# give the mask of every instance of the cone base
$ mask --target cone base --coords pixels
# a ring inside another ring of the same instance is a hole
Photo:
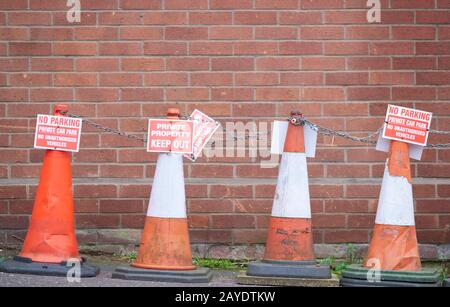
[[[421,271],[421,264],[417,240],[415,226],[401,226],[393,225],[375,224],[374,229],[367,256],[364,265],[367,268],[372,268],[375,263],[381,270],[407,271]]]
[[[329,266],[322,266],[316,265],[315,261],[278,261],[262,260],[264,261],[251,263],[248,265],[247,276],[274,277],[301,278],[328,279],[332,278],[331,277],[331,272]]]
[[[61,263],[57,264],[53,263],[34,262],[30,259],[19,257],[15,257],[11,260],[7,260],[1,263],[0,264],[0,272],[15,274],[27,274],[31,275],[52,276],[67,277],[68,271],[73,268],[70,266],[66,266],[66,263]],[[98,267],[82,262],[80,266],[80,277],[83,278],[96,277],[100,273],[100,269]]]
[[[210,269],[204,268],[198,268],[194,270],[179,270],[175,271],[171,270],[161,270],[145,269],[137,268],[129,266],[120,266],[113,272],[112,277],[114,279],[135,280],[146,281],[167,282],[188,283],[208,283],[212,277],[212,273]]]
[[[442,283],[439,276],[439,272],[434,270],[408,271],[379,270],[379,275],[375,275],[375,271],[373,271],[360,265],[351,265],[343,272],[342,276],[341,285],[345,287],[440,287]],[[378,279],[378,281],[368,281],[368,275]]]
[[[244,285],[269,286],[274,286],[281,287],[279,286],[290,287],[339,287],[339,279],[334,276],[329,279],[305,278],[292,278],[274,277],[270,277],[250,276],[246,274],[241,274],[236,277],[237,283]]]

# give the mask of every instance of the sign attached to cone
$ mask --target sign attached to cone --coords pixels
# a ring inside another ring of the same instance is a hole
[[[163,152],[158,157],[145,224],[141,240],[140,248],[135,262],[129,267],[118,267],[112,275],[112,278],[191,283],[198,282],[209,282],[211,275],[210,270],[205,268],[196,268],[192,261],[186,205],[183,165],[183,150],[176,151],[172,150],[168,153]],[[190,152],[192,152],[192,142],[187,141],[192,138],[193,122],[179,120],[179,110],[175,108],[169,108],[167,115],[167,120],[151,120],[150,127],[154,124],[155,129],[149,132],[156,131],[162,132],[149,136],[149,146],[154,147],[150,142],[155,136],[161,140],[166,137],[166,148],[172,149],[175,141],[183,141],[190,145]],[[181,133],[175,133],[176,138],[171,134],[175,131]]]
[[[208,142],[220,126],[220,123],[198,110],[196,108],[192,113],[190,117],[195,123],[193,137],[193,154],[187,154],[184,156],[194,162],[197,159]]]
[[[383,132],[383,137],[387,139],[395,140],[417,145],[426,146],[432,117],[432,112],[422,111],[394,105],[388,105]]]
[[[51,149],[55,150],[77,152],[79,151],[80,137],[82,125],[82,119],[78,118],[71,118],[60,116],[52,116],[39,114],[37,117],[34,146],[34,148],[43,149]]]
[[[99,268],[86,264],[79,255],[75,231],[74,210],[71,170],[71,155],[68,151],[72,151],[79,142],[79,134],[81,129],[80,119],[69,120],[65,115],[69,109],[64,105],[55,105],[54,116],[38,116],[38,123],[37,136],[43,136],[42,141],[56,140],[52,136],[73,135],[78,139],[65,145],[61,138],[56,141],[62,143],[57,146],[51,145],[45,154],[39,182],[29,227],[21,252],[15,257],[0,264],[0,271],[11,273],[58,276],[68,276],[67,274],[75,270],[70,263],[79,263],[79,277],[93,277],[99,274]],[[53,150],[55,146],[64,150]]]
[[[421,111],[390,105],[387,110],[386,121],[382,138],[380,138],[379,143],[385,143],[383,146],[377,145],[377,148],[386,147],[384,138],[389,139],[389,156],[386,162],[380,194],[378,203],[374,229],[366,258],[363,265],[354,265],[343,272],[342,285],[351,287],[356,286],[440,286],[439,276],[436,271],[428,271],[422,270],[415,224],[410,159],[412,146],[421,147],[414,156],[420,159],[421,151],[426,144],[432,115],[430,112]],[[373,275],[379,276],[374,280]]]
[[[194,122],[185,120],[159,119],[150,119],[149,122],[147,149],[148,152],[168,152],[186,154],[191,154],[193,151],[193,138]]]

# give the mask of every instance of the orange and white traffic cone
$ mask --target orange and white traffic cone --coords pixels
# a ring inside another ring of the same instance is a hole
[[[140,247],[136,261],[129,267],[120,267],[113,273],[113,278],[164,281],[189,282],[209,282],[211,275],[210,270],[203,268],[196,268],[192,260],[186,209],[185,190],[183,170],[183,155],[175,153],[162,153],[158,157],[148,210]],[[179,119],[179,110],[175,108],[169,108],[167,116],[168,119]]]
[[[365,264],[366,267],[373,267],[374,264],[382,270],[420,271],[421,264],[416,234],[413,199],[409,158],[409,144],[398,141],[391,141],[389,157],[384,173],[373,234]]]
[[[272,276],[306,278],[331,278],[329,267],[325,266],[316,266],[314,253],[309,190],[305,144],[304,125],[289,123],[287,131],[280,166],[275,196],[269,225],[264,261],[249,264],[247,275],[255,276]],[[293,112],[290,116],[302,116],[298,112]]]
[[[342,285],[347,287],[362,286],[398,286],[431,287],[440,286],[439,275],[437,271],[422,271],[415,225],[411,174],[409,158],[409,145],[404,142],[392,140],[390,144],[389,158],[386,163],[379,200],[374,228],[367,256],[362,266],[358,265],[349,266],[343,273]]]
[[[66,266],[67,262],[80,262],[81,277],[92,277],[98,275],[99,269],[83,263],[79,255],[75,231],[71,168],[71,154],[67,152],[54,150],[47,150],[45,154],[38,187],[28,232],[22,250],[14,260],[4,262],[0,266],[0,271],[15,273],[20,273],[44,275],[55,275],[66,276],[68,270],[73,266]],[[68,110],[66,105],[55,105],[54,116],[65,116]]]

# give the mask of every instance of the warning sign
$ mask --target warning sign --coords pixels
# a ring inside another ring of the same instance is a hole
[[[170,152],[184,154],[192,154],[193,150],[193,134],[194,122],[185,120],[157,119],[150,119],[149,122],[147,149],[148,152]]]
[[[383,133],[383,137],[389,139],[402,141],[408,143],[424,146],[427,144],[428,135],[428,131],[431,125],[432,113],[393,105],[388,105],[388,106]]]
[[[78,152],[79,150],[80,137],[82,125],[82,119],[59,116],[42,115],[38,115],[37,119],[35,137],[34,148],[45,149],[50,149],[63,151]]]
[[[201,153],[203,149],[219,127],[220,123],[198,110],[197,109],[192,112],[190,117],[195,123],[194,127],[193,146],[193,153],[190,155],[185,155],[185,157],[193,161],[195,161]]]

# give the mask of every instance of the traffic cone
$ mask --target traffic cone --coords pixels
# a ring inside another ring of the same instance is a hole
[[[304,126],[291,123],[288,126],[279,171],[278,179],[268,231],[264,260],[258,262],[250,263],[248,267],[247,276],[281,277],[294,278],[331,279],[330,267],[316,265],[313,243],[309,188],[305,147]],[[290,116],[301,116],[300,112],[292,112]],[[246,283],[243,277],[240,283]]]
[[[120,267],[113,273],[113,278],[191,283],[196,282],[209,282],[211,275],[210,270],[205,268],[196,268],[192,261],[186,207],[183,167],[183,155],[175,153],[162,153],[158,157],[145,225],[141,240],[140,248],[135,262],[129,267]],[[168,119],[179,119],[179,110],[175,108],[169,108],[167,116]]]
[[[92,277],[98,275],[99,271],[96,267],[85,264],[83,260],[79,255],[75,232],[71,169],[71,154],[67,152],[54,150],[47,150],[45,154],[38,187],[28,232],[21,252],[13,259],[0,264],[0,271],[15,273],[60,276],[67,276],[68,271],[72,266],[65,266],[69,260],[72,264],[79,261],[82,277]],[[56,105],[54,109],[54,116],[65,116],[68,110],[66,105]]]
[[[389,156],[386,163],[379,200],[374,228],[367,256],[362,267],[358,265],[350,266],[343,274],[342,285],[347,286],[440,286],[439,277],[437,271],[421,270],[421,264],[415,226],[412,184],[409,156],[409,145],[404,142],[391,140]]]

